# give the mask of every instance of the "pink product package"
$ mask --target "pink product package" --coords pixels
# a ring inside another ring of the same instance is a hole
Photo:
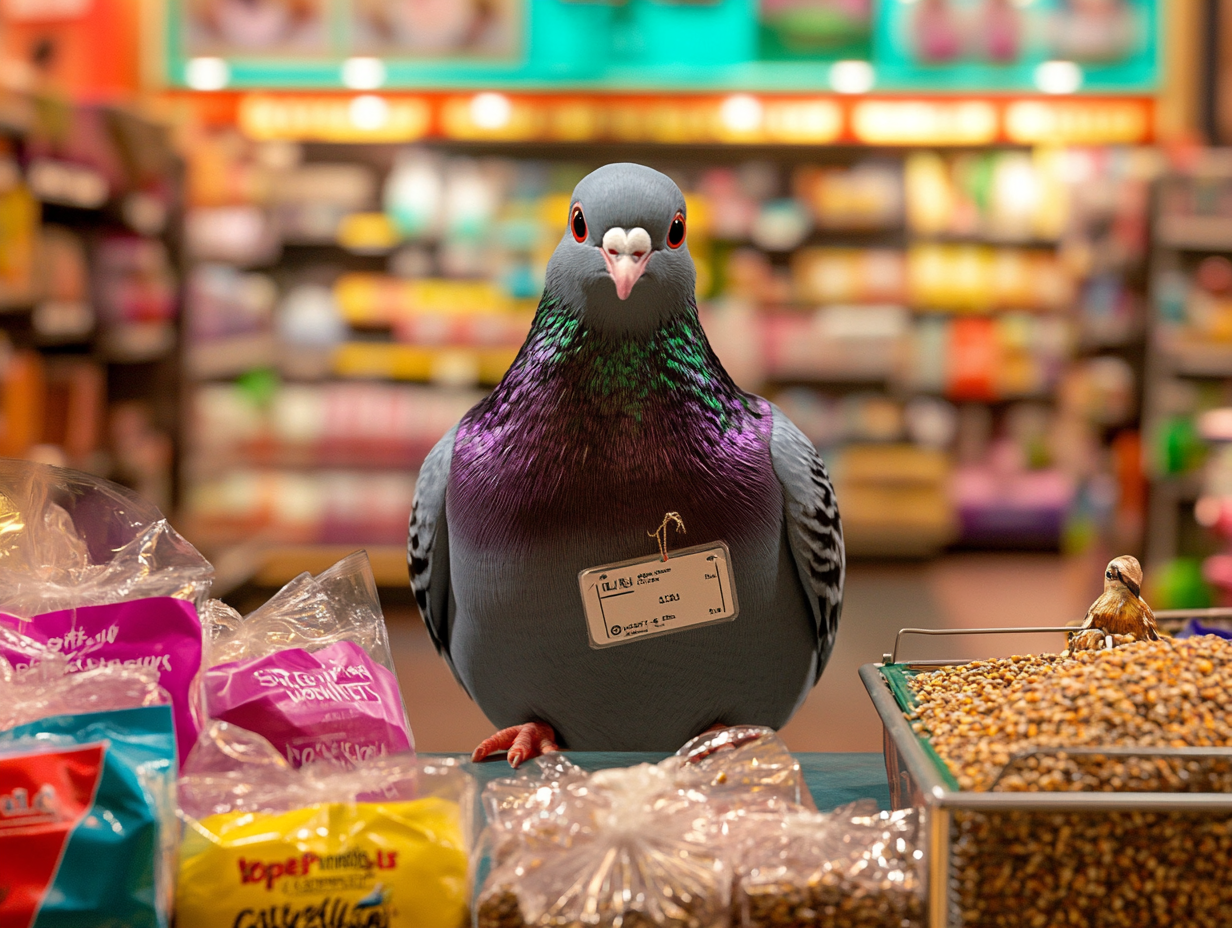
[[[324,758],[349,768],[371,759],[408,750],[412,745],[396,678],[387,668],[374,661],[360,646],[346,639],[314,651],[293,647],[252,659],[218,664],[208,670],[204,679],[206,702],[211,716],[264,736],[296,768]]]
[[[28,619],[0,613],[0,622],[65,659],[67,672],[75,673],[105,666],[145,667],[157,673],[158,683],[171,697],[179,756],[182,764],[196,740],[199,729],[191,707],[191,688],[202,662],[202,627],[194,603],[171,597],[155,597],[124,602],[78,607],[36,615]],[[19,674],[31,667],[31,656],[11,646],[0,636],[0,655],[7,659]]]

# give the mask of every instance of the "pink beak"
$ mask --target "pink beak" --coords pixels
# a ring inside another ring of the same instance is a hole
[[[639,257],[623,254],[612,255],[605,250],[603,256],[609,273],[615,284],[619,299],[626,301],[638,279],[642,276],[652,252],[648,251]]]
[[[615,226],[604,233],[601,249],[607,269],[615,284],[618,296],[622,301],[628,298],[634,286],[643,273],[652,253],[651,241],[647,232],[638,226],[627,231]]]

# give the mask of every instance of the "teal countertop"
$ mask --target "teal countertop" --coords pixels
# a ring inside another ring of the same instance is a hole
[[[874,798],[882,809],[890,809],[890,797],[883,758],[880,753],[828,753],[796,753],[806,782],[819,810],[826,811],[859,799]],[[565,756],[588,771],[646,763],[656,763],[669,755],[658,753],[569,752]],[[490,780],[510,776],[513,772],[502,756],[479,764],[467,764],[468,768],[476,777],[481,788]]]

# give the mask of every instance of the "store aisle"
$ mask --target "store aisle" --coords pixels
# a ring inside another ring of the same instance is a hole
[[[1069,560],[1055,555],[995,554],[962,554],[925,562],[857,563],[850,568],[844,614],[836,647],[823,678],[783,733],[791,749],[802,751],[880,751],[882,730],[858,677],[858,668],[891,649],[896,631],[903,627],[962,627],[1058,625],[1080,616],[1099,590],[1102,562]],[[437,656],[416,613],[390,610],[387,615],[399,675],[420,751],[467,751],[490,733],[492,726],[456,683],[442,660]],[[1055,647],[1056,638],[1014,635],[996,639],[954,638],[939,642],[913,639],[904,650],[912,657],[976,656],[1036,651]]]

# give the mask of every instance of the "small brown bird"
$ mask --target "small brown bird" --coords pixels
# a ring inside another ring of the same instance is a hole
[[[1152,610],[1141,597],[1142,569],[1136,558],[1124,554],[1110,561],[1105,571],[1104,591],[1090,607],[1080,630],[1070,638],[1071,649],[1097,648],[1105,639],[1115,635],[1132,637],[1137,640],[1160,640]]]

